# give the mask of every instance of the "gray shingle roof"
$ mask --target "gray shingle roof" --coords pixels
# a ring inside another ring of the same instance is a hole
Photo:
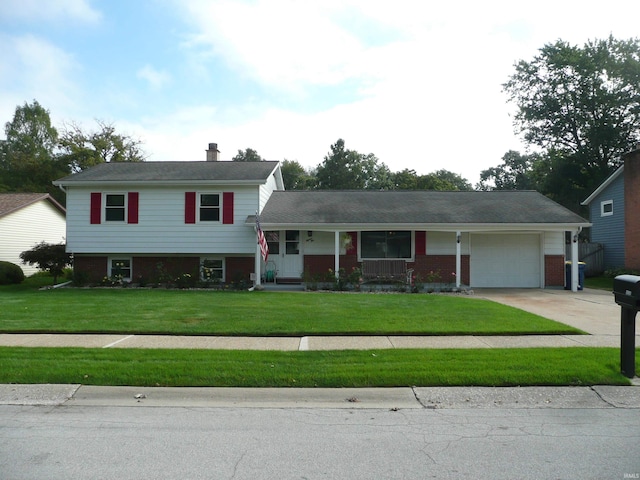
[[[52,197],[46,193],[4,193],[0,195],[0,217],[4,216],[41,200],[47,200],[64,215],[66,210]]]
[[[191,162],[170,161],[166,162],[126,162],[104,163],[58,180],[53,183],[59,185],[69,185],[87,183],[112,183],[116,182],[127,183],[134,183],[147,182],[151,183],[200,182],[218,182],[263,183],[273,172],[278,165],[278,161],[244,162],[218,161],[214,162]]]
[[[534,191],[449,192],[432,191],[279,191],[272,194],[261,214],[261,222],[265,228],[271,225],[310,225],[323,224],[328,225],[409,224],[549,224],[587,226],[590,222],[539,193]]]

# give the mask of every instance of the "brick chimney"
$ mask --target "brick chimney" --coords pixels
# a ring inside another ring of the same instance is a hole
[[[217,147],[217,143],[209,143],[208,148],[208,150],[206,150],[206,161],[218,161],[220,152]]]
[[[636,149],[623,155],[624,163],[624,178],[625,248],[625,267],[629,269],[640,270],[640,144],[636,144]]]

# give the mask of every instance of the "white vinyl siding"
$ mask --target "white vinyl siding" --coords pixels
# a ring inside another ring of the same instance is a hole
[[[0,260],[9,262],[19,265],[27,276],[37,272],[37,267],[22,264],[19,255],[24,251],[29,250],[39,243],[44,242],[52,244],[57,244],[65,242],[66,228],[65,216],[46,200],[42,200],[0,218]]]
[[[457,250],[456,236],[456,232],[426,232],[426,255],[455,255]],[[469,252],[469,234],[465,232],[462,232],[461,237],[461,254],[466,256]]]
[[[96,187],[89,188],[69,187],[67,191],[68,219],[68,251],[75,253],[146,254],[160,253],[187,254],[200,254],[204,252],[212,254],[255,254],[255,233],[252,227],[245,224],[247,216],[255,214],[258,186],[238,187],[223,187],[223,191],[234,191],[234,224],[223,224],[219,222],[203,222],[195,224],[185,224],[185,191],[190,190],[184,187],[136,188],[139,193],[139,224],[114,223],[90,224],[90,192],[100,190]]]
[[[277,189],[276,181],[274,175],[271,175],[265,184],[259,187],[258,196],[258,200],[259,206],[258,210],[261,212],[267,202],[273,191]],[[255,214],[255,210],[253,213]]]
[[[544,255],[565,255],[565,234],[562,230],[557,232],[544,232]]]

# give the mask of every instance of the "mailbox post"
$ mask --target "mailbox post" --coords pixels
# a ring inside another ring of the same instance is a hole
[[[638,310],[640,310],[640,276],[630,275],[620,275],[615,278],[613,291],[616,303],[621,306],[621,373],[629,378],[635,377],[635,321]]]

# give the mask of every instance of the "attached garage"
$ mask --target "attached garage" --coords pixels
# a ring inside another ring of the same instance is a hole
[[[539,234],[472,234],[470,238],[470,285],[475,288],[486,287],[540,288],[544,286],[542,271],[543,266],[541,238]]]

